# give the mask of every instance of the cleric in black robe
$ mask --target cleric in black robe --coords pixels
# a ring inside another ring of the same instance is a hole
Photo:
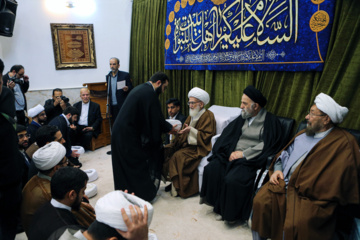
[[[15,122],[14,118],[16,114],[15,107],[15,98],[13,92],[8,88],[3,86],[2,81],[2,74],[4,67],[4,62],[0,59],[0,239],[14,239],[16,234],[16,229],[21,201],[22,196],[21,191],[21,183],[23,171],[23,159],[18,147],[18,138],[15,129]]]
[[[254,187],[254,181],[256,177],[256,171],[265,166],[268,157],[277,153],[281,148],[283,141],[280,123],[276,116],[262,108],[256,117],[262,114],[266,114],[262,130],[259,132],[262,137],[263,147],[260,154],[249,160],[245,157],[241,157],[231,161],[229,161],[230,156],[236,149],[239,139],[242,134],[242,129],[245,122],[248,123],[241,115],[229,124],[223,131],[221,135],[217,140],[212,150],[213,155],[208,159],[209,163],[204,169],[203,182],[200,195],[201,198],[200,203],[205,203],[214,206],[214,212],[221,215],[222,220],[231,222],[237,220],[247,220],[250,214]],[[251,86],[244,89],[244,94],[242,100],[242,112],[244,112],[243,100],[245,94],[253,101],[262,107],[266,104],[266,100],[258,90]]]
[[[168,77],[163,72],[158,72],[153,75],[149,82],[140,85],[132,90],[126,99],[117,117],[112,130],[112,139],[111,143],[112,153],[112,160],[115,190],[127,190],[132,193],[133,192],[139,197],[147,201],[152,201],[155,197],[160,183],[161,171],[163,160],[163,151],[161,134],[169,132],[174,133],[173,127],[165,120],[161,110],[161,106],[158,97],[167,87],[168,83]]]

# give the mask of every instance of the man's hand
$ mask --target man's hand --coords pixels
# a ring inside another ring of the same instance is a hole
[[[77,153],[77,150],[72,150],[71,157],[75,158],[80,156],[81,155]]]
[[[189,126],[186,124],[184,124],[185,128],[184,128],[178,132],[178,134],[182,134],[189,133],[191,129],[191,126]]]
[[[229,158],[229,161],[232,161],[236,159],[243,158],[243,152],[241,151],[235,151],[233,152],[232,152]]]
[[[15,86],[15,82],[10,80],[8,80],[7,85],[7,87],[11,89],[12,90]]]
[[[129,88],[127,87],[129,86],[125,86],[125,87],[121,89],[125,92],[127,92]]]
[[[276,185],[280,184],[279,183],[278,179],[284,179],[283,172],[279,170],[275,171],[271,176],[270,179],[270,183]]]
[[[28,82],[29,80],[29,79],[28,75],[24,75],[23,78],[24,82]]]
[[[86,132],[89,131],[94,131],[94,128],[92,127],[85,127],[85,129],[84,127],[82,131]]]
[[[61,100],[62,101],[60,97],[56,97],[56,99],[54,101],[54,107],[55,107],[60,104]]]
[[[62,100],[60,100],[60,106],[64,111],[66,108],[66,103]]]
[[[73,124],[71,124],[70,127],[72,130],[76,130],[78,128]]]
[[[121,209],[121,213],[124,221],[128,229],[127,233],[116,228],[116,230],[120,235],[126,239],[133,240],[147,240],[148,238],[148,212],[146,204],[144,207],[144,216],[142,213],[139,207],[130,205],[129,207],[131,214],[131,216],[132,222],[129,218],[126,213],[124,208]],[[134,206],[136,210],[136,212],[135,213]]]

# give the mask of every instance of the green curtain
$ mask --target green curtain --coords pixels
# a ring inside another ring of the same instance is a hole
[[[239,108],[243,89],[251,84],[260,90],[268,100],[266,107],[268,111],[280,116],[292,118],[298,122],[303,120],[308,110],[311,106],[317,94],[321,92],[331,95],[340,105],[349,107],[349,112],[344,121],[340,126],[355,129],[360,129],[360,91],[359,87],[360,77],[360,7],[359,0],[340,0],[336,1],[334,20],[330,42],[323,72],[281,72],[259,71],[200,71],[178,70],[164,70],[164,61],[165,51],[164,44],[165,38],[166,0],[133,0],[131,41],[130,70],[135,85],[148,81],[152,74],[158,71],[165,71],[171,80],[167,91],[160,96],[164,113],[166,113],[165,100],[171,97],[179,98],[183,106],[182,112],[187,114],[188,110],[187,101],[187,94],[190,89],[196,86],[205,90],[210,94],[211,100],[207,107],[212,105],[235,106]]]

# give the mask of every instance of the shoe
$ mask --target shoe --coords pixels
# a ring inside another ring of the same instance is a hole
[[[176,197],[178,196],[178,193],[176,189],[172,183],[171,186],[171,191],[170,192],[171,196]]]
[[[235,221],[229,221],[225,220],[224,223],[228,225],[233,225],[237,222]]]
[[[171,190],[171,188],[172,184],[169,184],[169,185],[165,187],[165,192],[170,192]]]
[[[220,214],[216,214],[215,216],[215,220],[218,221],[222,221],[222,216]]]
[[[112,155],[112,151],[109,151],[105,154],[109,155]]]

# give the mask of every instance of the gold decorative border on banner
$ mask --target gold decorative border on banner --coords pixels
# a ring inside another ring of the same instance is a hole
[[[54,52],[55,64],[57,70],[68,69],[91,68],[96,68],[96,60],[94,38],[93,24],[58,24],[50,23],[53,45]]]

